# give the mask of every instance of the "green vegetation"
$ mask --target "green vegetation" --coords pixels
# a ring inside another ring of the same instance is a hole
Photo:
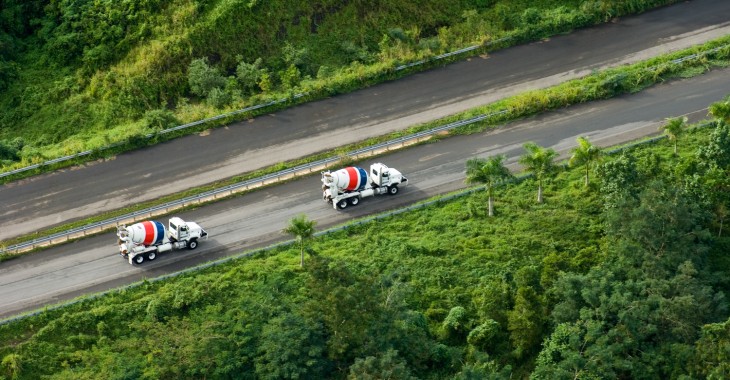
[[[495,187],[513,178],[513,176],[509,170],[504,164],[506,156],[501,155],[485,159],[475,158],[467,160],[466,165],[466,184],[472,184],[477,183],[484,184],[488,195],[488,216],[494,216],[494,193]]]
[[[543,203],[543,185],[545,181],[551,179],[557,173],[557,164],[554,162],[558,155],[556,151],[550,148],[543,148],[532,142],[524,143],[524,148],[528,152],[519,158],[519,163],[523,166],[525,170],[534,175],[538,184],[537,203]]]
[[[674,153],[676,156],[678,149],[678,140],[685,130],[687,119],[686,117],[680,117],[668,119],[664,125],[659,128],[664,131],[664,133],[670,141],[673,141],[674,145]]]
[[[576,140],[579,146],[573,149],[572,155],[569,161],[569,165],[574,166],[584,166],[585,170],[585,186],[589,186],[590,182],[589,178],[592,165],[601,159],[604,153],[598,147],[594,145],[585,137],[578,137]]]
[[[300,267],[304,267],[304,254],[306,243],[309,240],[314,236],[316,221],[309,220],[305,215],[300,215],[291,219],[288,226],[282,231],[285,233],[294,236],[300,247]]]
[[[90,1],[5,0],[0,11],[0,161],[5,170],[77,152],[121,144],[104,155],[169,139],[175,134],[148,139],[144,136],[175,124],[197,120],[229,110],[283,98],[299,92],[308,94],[302,101],[328,96],[393,78],[406,72],[393,72],[396,66],[471,45],[503,40],[489,49],[526,42],[670,3],[677,0],[606,0],[598,2],[567,0],[516,1],[512,0],[432,0],[425,2],[384,1],[375,6],[364,1],[344,2],[328,0],[315,2],[222,0],[207,2],[190,0]]]
[[[485,191],[312,239],[307,247],[314,254],[303,269],[299,266],[300,246],[279,247],[259,256],[238,260],[159,282],[149,283],[0,325],[0,376],[7,378],[296,378],[381,378],[385,372],[402,379],[533,378],[726,378],[730,320],[725,295],[730,289],[729,239],[721,231],[730,199],[730,125],[717,120],[711,128],[687,129],[676,156],[671,142],[640,146],[616,156],[606,156],[595,172],[595,180],[585,187],[583,166],[559,172],[545,184],[546,201],[534,203],[535,178],[495,189],[500,201],[500,214],[490,218],[474,211],[470,204],[485,204]]]

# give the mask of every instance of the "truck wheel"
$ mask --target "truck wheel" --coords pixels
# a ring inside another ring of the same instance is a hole
[[[348,202],[345,198],[337,203],[338,208],[340,209],[344,209],[348,206]]]
[[[154,251],[152,251],[147,253],[147,260],[152,261],[156,259],[156,252]]]
[[[196,249],[198,245],[198,243],[196,239],[193,239],[189,241],[188,246],[189,249],[192,250]]]
[[[133,258],[133,262],[138,265],[142,264],[143,263],[145,259],[144,254],[138,254]]]
[[[396,195],[398,193],[399,189],[397,185],[393,185],[388,188],[388,193],[391,195]]]
[[[353,206],[359,204],[360,198],[356,196],[349,199],[349,203]]]

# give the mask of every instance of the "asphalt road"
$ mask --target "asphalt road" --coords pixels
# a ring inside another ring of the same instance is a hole
[[[107,233],[9,261],[0,265],[0,318],[92,292],[109,289],[138,280],[173,272],[200,263],[288,239],[279,232],[293,216],[303,213],[316,220],[320,229],[342,223],[353,218],[395,208],[438,194],[464,187],[464,164],[468,158],[507,154],[509,167],[515,168],[516,157],[524,153],[522,143],[530,141],[557,149],[565,157],[579,136],[586,136],[597,145],[608,146],[656,133],[665,118],[686,115],[693,121],[705,118],[707,105],[724,97],[730,91],[730,68],[712,72],[696,78],[667,83],[633,95],[568,108],[508,125],[496,130],[468,136],[457,136],[383,156],[376,159],[400,170],[408,176],[410,184],[397,195],[365,199],[357,206],[339,212],[321,200],[319,176],[311,176],[223,201],[181,214],[183,218],[199,222],[210,233],[211,239],[202,242],[197,251],[178,251],[161,255],[156,261],[133,267],[118,255],[115,234]],[[366,167],[374,161],[370,160],[358,164]]]
[[[176,140],[157,146],[120,155],[112,159],[52,173],[0,186],[0,240],[6,239],[180,191],[277,163],[386,133],[460,111],[529,89],[540,88],[584,75],[595,69],[637,61],[664,52],[676,50],[730,33],[730,0],[693,0],[536,43],[515,47],[348,94],[295,107],[281,112]]]

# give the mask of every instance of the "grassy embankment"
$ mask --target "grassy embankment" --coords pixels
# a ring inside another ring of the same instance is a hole
[[[417,4],[398,1],[381,1],[377,7],[358,2],[215,1],[204,4],[188,0],[152,0],[141,3],[60,1],[52,3],[37,1],[6,1],[0,14],[0,123],[0,159],[4,171],[75,153],[120,144],[78,160],[92,159],[151,144],[174,137],[174,133],[147,139],[143,136],[177,124],[189,122],[301,92],[309,94],[301,102],[346,92],[403,75],[408,71],[394,72],[395,67],[467,46],[483,44],[481,52],[538,39],[671,3],[677,0],[610,0],[586,3],[576,0],[506,1],[455,1],[437,0]],[[185,133],[228,123],[231,119],[191,129]],[[48,170],[82,161],[69,161],[39,170]],[[508,37],[505,42],[494,45],[488,43]]]
[[[722,356],[729,340],[727,300],[721,294],[730,291],[727,226],[722,230],[730,203],[730,127],[720,125],[687,131],[678,138],[679,155],[674,155],[671,141],[635,147],[623,154],[605,157],[586,188],[581,167],[561,171],[547,184],[544,204],[535,203],[536,182],[532,179],[498,188],[496,217],[485,216],[486,193],[480,192],[317,238],[310,243],[304,269],[299,268],[299,248],[291,246],[159,282],[147,283],[0,326],[0,375],[9,378],[161,378],[310,378],[340,378],[395,373],[398,378],[524,378],[603,377],[652,378],[721,376],[729,369]]]

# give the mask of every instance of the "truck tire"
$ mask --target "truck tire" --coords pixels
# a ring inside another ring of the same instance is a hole
[[[150,261],[152,261],[156,259],[156,252],[154,251],[150,251],[152,252],[148,252],[146,256],[147,256],[146,259]]]
[[[343,199],[337,203],[337,207],[340,209],[344,209],[348,206],[348,202],[347,199]]]
[[[388,194],[391,195],[395,195],[398,193],[399,189],[397,185],[398,184],[393,184],[395,185],[391,185],[388,189]]]
[[[349,201],[350,205],[355,206],[358,204],[359,204],[360,198],[356,196],[349,199]]]
[[[198,244],[197,239],[193,239],[188,242],[188,249],[193,250],[197,248]]]
[[[145,259],[144,254],[138,254],[133,258],[133,262],[138,265],[142,264],[143,263]]]

